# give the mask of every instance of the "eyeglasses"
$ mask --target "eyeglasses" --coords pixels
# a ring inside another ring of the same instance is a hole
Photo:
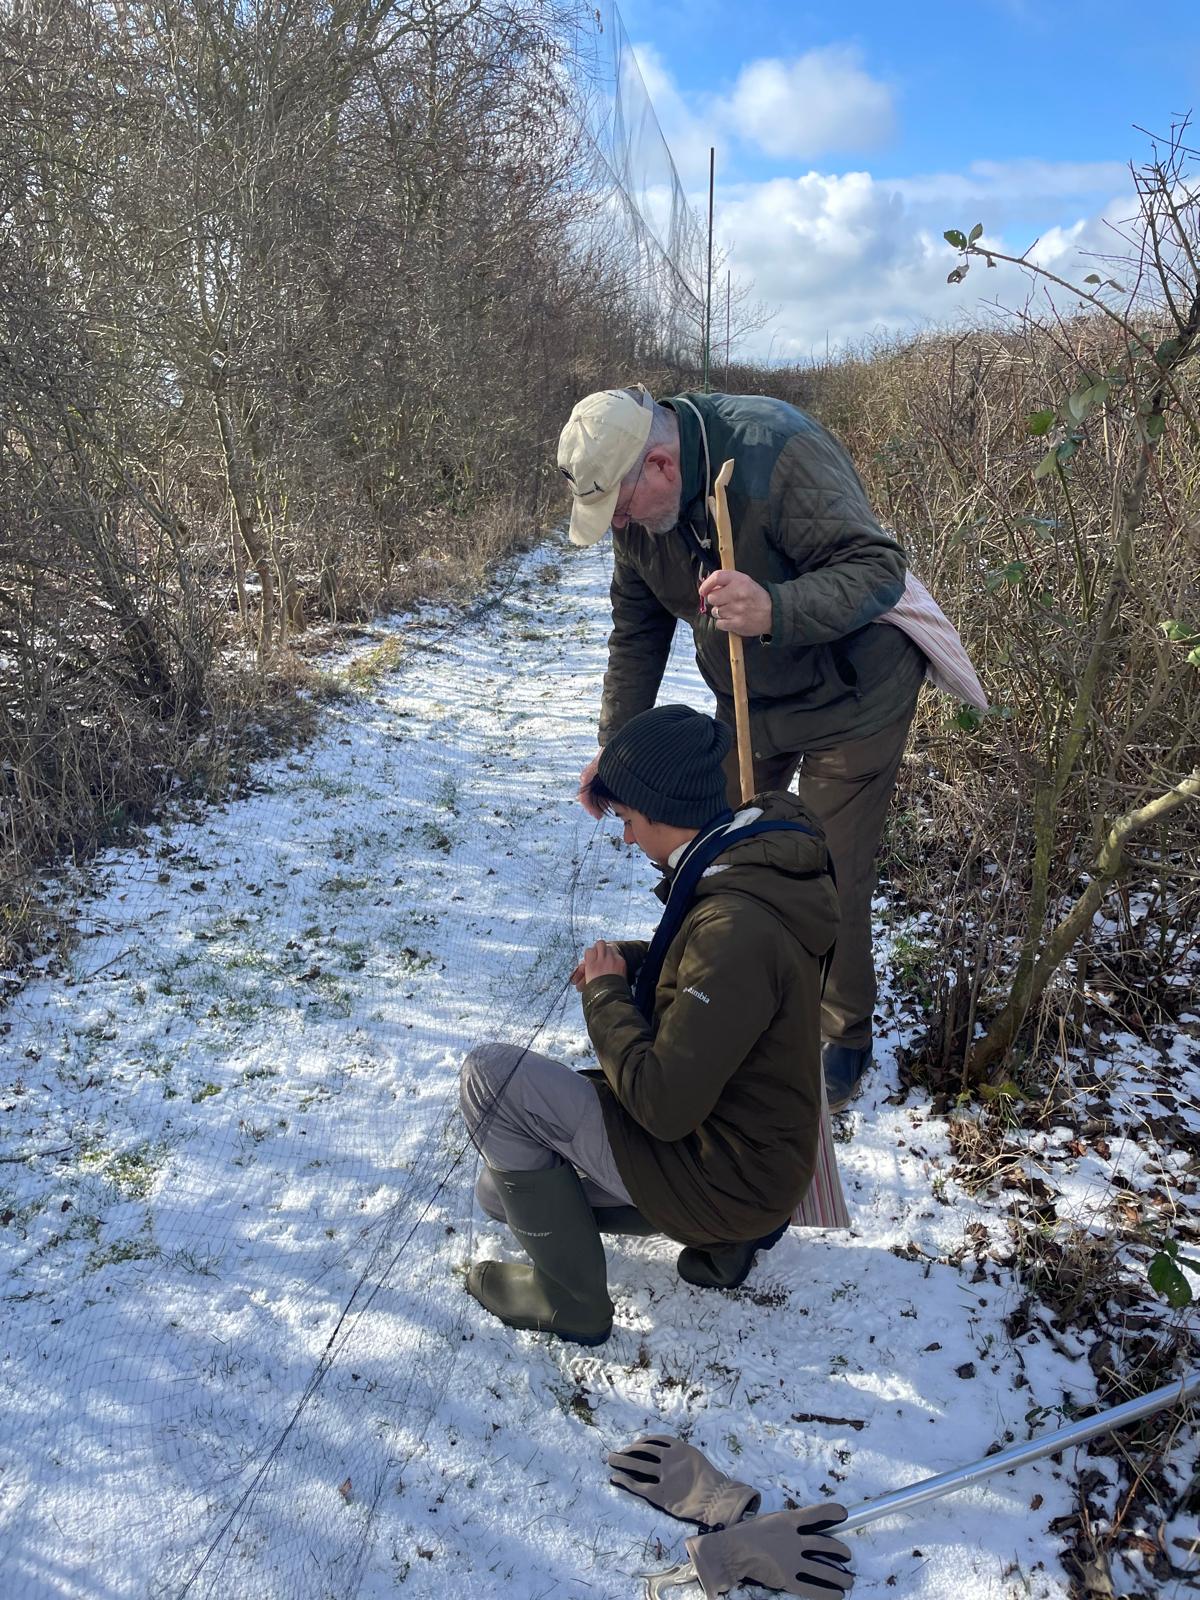
[[[631,489],[622,497],[618,499],[612,514],[614,521],[619,515],[629,519],[629,509],[635,496],[640,483],[645,464],[644,457],[639,467],[637,477]]]

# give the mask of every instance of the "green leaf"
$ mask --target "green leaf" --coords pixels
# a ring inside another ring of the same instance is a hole
[[[1064,466],[1069,463],[1078,450],[1080,442],[1078,438],[1071,436],[1061,442],[1056,449],[1056,456],[1060,466]]]
[[[1068,398],[1067,405],[1068,412],[1074,422],[1082,422],[1096,406],[1102,403],[1107,398],[1109,387],[1105,381],[1091,383],[1075,392]]]
[[[1190,642],[1197,631],[1179,620],[1171,619],[1161,621],[1159,625],[1167,639],[1172,642],[1181,643]]]
[[[1179,338],[1171,337],[1162,342],[1155,353],[1155,361],[1161,367],[1169,367],[1179,355],[1181,347],[1181,342]]]
[[[979,1086],[979,1094],[981,1099],[992,1104],[1021,1099],[1022,1093],[1018,1085],[1011,1079],[995,1085],[984,1083]]]
[[[961,231],[956,229],[951,229],[944,232],[944,237],[947,242],[957,249],[965,249],[967,244],[967,239]]]
[[[1147,1276],[1150,1287],[1165,1299],[1172,1309],[1181,1309],[1191,1304],[1193,1297],[1191,1286],[1172,1258],[1170,1254],[1163,1250],[1153,1258],[1148,1267]]]
[[[971,230],[968,239],[968,243],[973,244],[982,236],[983,231],[983,227],[982,223],[977,223]]]
[[[1030,414],[1026,421],[1029,433],[1034,436],[1044,436],[1053,424],[1055,419],[1055,413],[1051,410],[1043,409]]]
[[[1015,559],[1002,568],[985,574],[985,587],[992,593],[1004,585],[1014,586],[1021,583],[1029,572],[1029,563]]]
[[[980,725],[982,720],[979,713],[974,707],[964,705],[954,714],[953,721],[958,728],[965,732],[974,732]]]
[[[1165,418],[1161,412],[1153,412],[1146,420],[1145,424],[1147,436],[1151,442],[1155,442],[1161,438],[1165,430]]]
[[[1190,651],[1185,662],[1200,669],[1200,645]]]
[[[1103,281],[1100,275],[1093,273],[1086,276],[1084,280],[1086,284],[1098,285]]]
[[[1057,447],[1052,447],[1033,470],[1032,476],[1035,481],[1044,478],[1057,469],[1058,465],[1058,454]]]

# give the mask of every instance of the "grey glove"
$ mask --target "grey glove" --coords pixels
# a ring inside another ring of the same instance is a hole
[[[840,1504],[826,1503],[797,1510],[777,1512],[725,1530],[687,1538],[686,1548],[708,1600],[714,1600],[744,1580],[814,1600],[832,1600],[850,1589],[855,1577],[847,1568],[852,1552],[842,1541],[827,1536],[827,1530],[845,1520],[847,1512]]]
[[[624,1449],[610,1453],[607,1459],[612,1472],[610,1481],[676,1517],[697,1523],[706,1528],[729,1528],[742,1517],[756,1512],[761,1500],[759,1492],[718,1472],[700,1451],[675,1436],[662,1434],[637,1438]]]

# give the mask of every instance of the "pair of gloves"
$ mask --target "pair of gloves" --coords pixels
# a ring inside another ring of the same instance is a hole
[[[609,1453],[610,1481],[673,1516],[698,1523],[706,1531],[685,1540],[687,1551],[708,1600],[715,1600],[744,1580],[813,1600],[835,1600],[851,1588],[854,1576],[848,1568],[852,1553],[845,1543],[827,1534],[848,1515],[842,1505],[830,1503],[756,1517],[761,1493],[719,1472],[699,1450],[673,1435],[641,1436],[622,1450]]]

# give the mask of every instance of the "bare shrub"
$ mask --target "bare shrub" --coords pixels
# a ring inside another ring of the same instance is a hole
[[[289,650],[303,629],[477,586],[542,523],[557,485],[551,445],[573,399],[639,360],[659,361],[662,320],[647,296],[645,237],[631,245],[596,186],[569,40],[596,36],[591,14],[548,0],[381,0],[380,4],[232,8],[212,0],[93,7],[76,0],[33,0],[0,14],[0,833],[6,852],[0,963],[18,953],[35,921],[25,885],[36,862],[92,849],[181,789],[215,786],[237,767],[245,730],[295,677]]]
[[[925,850],[899,851],[889,864],[894,885],[920,906],[940,909],[943,962],[933,997],[929,1063],[963,1079],[1012,1074],[1047,1026],[1057,1047],[1099,1008],[1142,1030],[1194,1003],[1196,932],[1200,917],[1200,453],[1200,195],[1178,138],[1136,174],[1137,206],[1122,242],[1068,303],[1063,283],[996,326],[881,345],[842,362],[787,374],[758,373],[762,384],[813,410],[844,437],[881,512],[907,544],[913,564],[961,630],[993,703],[986,718],[926,695],[900,785],[901,814],[917,819]],[[989,254],[980,238],[961,237],[965,261]]]

